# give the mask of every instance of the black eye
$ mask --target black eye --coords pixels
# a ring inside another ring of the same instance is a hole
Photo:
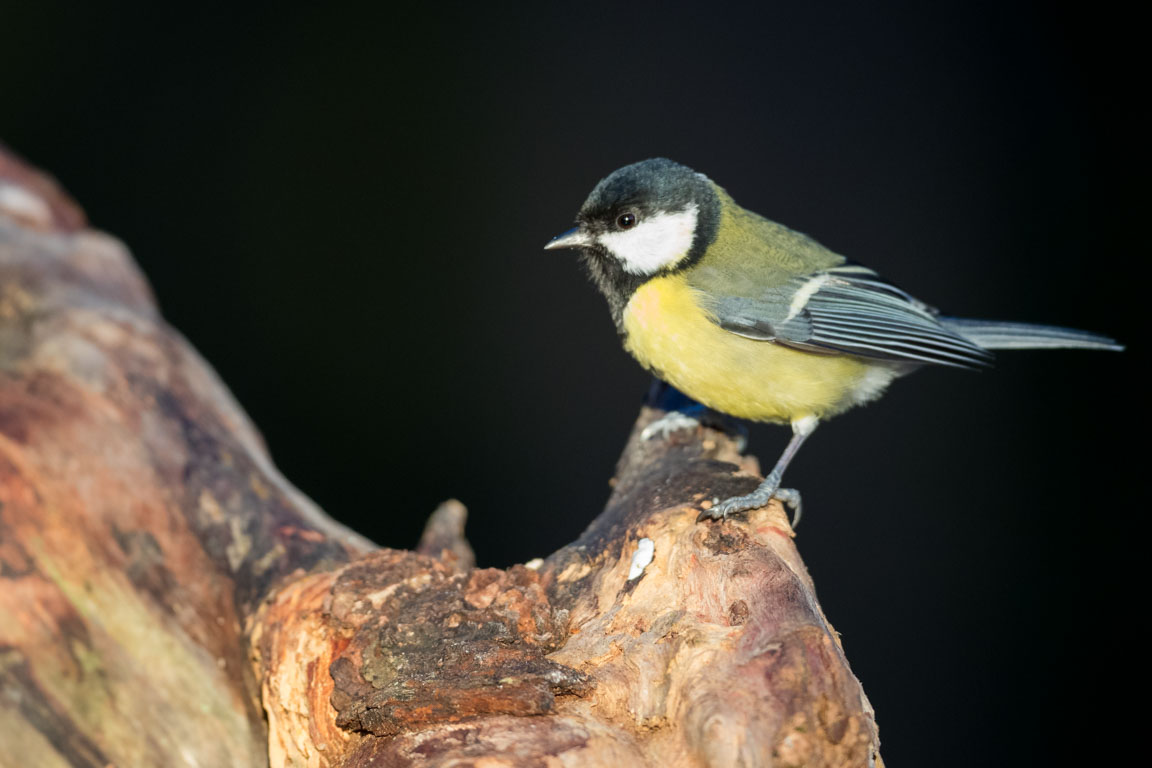
[[[616,221],[617,226],[621,229],[629,229],[633,227],[637,224],[637,218],[635,214],[629,212],[619,215]]]

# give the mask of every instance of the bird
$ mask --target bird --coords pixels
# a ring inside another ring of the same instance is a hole
[[[753,492],[719,501],[700,513],[698,520],[723,519],[765,506],[775,497],[793,509],[793,525],[799,521],[800,494],[781,486],[784,472],[800,448],[821,422],[879,397],[893,380],[928,365],[968,368],[988,367],[994,349],[1073,348],[1121,351],[1123,346],[1108,336],[1064,327],[945,316],[870,269],[827,248],[812,238],[744,208],[707,176],[666,158],[653,158],[622,167],[600,180],[579,209],[574,227],[548,241],[544,249],[577,249],[589,277],[605,298],[625,350],[658,378],[713,411],[743,420],[790,425],[793,435],[773,468]]]

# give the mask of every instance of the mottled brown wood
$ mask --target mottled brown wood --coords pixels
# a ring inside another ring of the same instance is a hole
[[[618,468],[612,499],[579,540],[545,559],[505,570],[477,568],[463,534],[464,506],[448,501],[434,515],[416,552],[380,549],[326,517],[276,473],[258,434],[209,368],[157,312],[148,288],[119,242],[85,228],[82,214],[54,184],[0,149],[0,766],[461,766],[866,766],[879,764],[874,716],[821,609],[781,508],[776,504],[740,520],[697,524],[696,515],[711,499],[751,489],[757,468],[724,433],[704,428],[646,442],[639,432],[659,412],[643,410]]]
[[[271,585],[305,570],[345,562],[373,547],[322,515],[274,470],[259,435],[208,366],[158,314],[149,289],[122,245],[109,236],[77,227],[72,205],[46,179],[7,154],[0,162],[0,766],[262,765],[267,755],[265,723],[242,625]]]
[[[17,221],[23,226],[47,231],[74,232],[82,230],[88,224],[83,211],[54,179],[23,162],[0,142],[0,208],[8,219]]]

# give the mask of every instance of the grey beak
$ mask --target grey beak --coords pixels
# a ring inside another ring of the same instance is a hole
[[[575,227],[551,239],[544,247],[545,250],[586,247],[592,245],[592,239],[578,227]]]

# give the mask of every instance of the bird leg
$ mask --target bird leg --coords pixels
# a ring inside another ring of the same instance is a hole
[[[793,489],[780,488],[783,473],[804,441],[816,428],[818,421],[815,416],[807,416],[792,421],[793,436],[774,467],[757,489],[746,495],[729,498],[701,512],[697,519],[698,522],[707,519],[722,519],[734,514],[765,506],[773,498],[778,499],[791,508],[794,513],[792,523],[793,528],[797,525],[801,515],[801,500],[799,492]]]

